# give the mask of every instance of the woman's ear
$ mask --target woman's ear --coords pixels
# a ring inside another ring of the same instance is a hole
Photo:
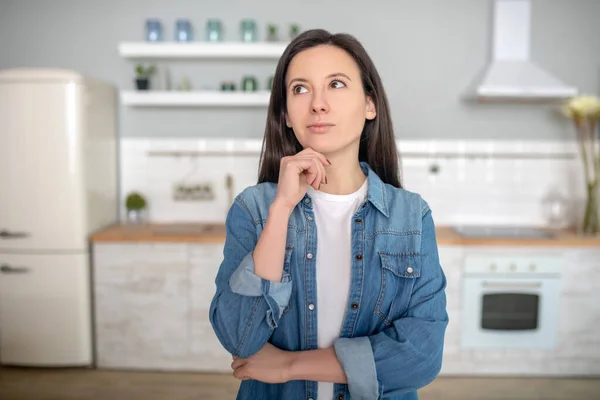
[[[292,126],[290,121],[286,113],[285,118],[286,126],[289,128],[293,127]]]
[[[376,112],[376,108],[374,103],[371,98],[367,96],[366,101],[366,116],[365,114],[366,119],[371,120],[375,118],[377,113]]]

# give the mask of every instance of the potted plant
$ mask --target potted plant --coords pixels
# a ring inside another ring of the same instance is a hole
[[[127,218],[130,222],[134,222],[136,223],[142,221],[142,212],[146,209],[147,205],[147,201],[141,194],[136,192],[132,192],[126,197],[126,201],[125,205],[127,210]]]
[[[267,41],[269,41],[274,42],[279,40],[278,36],[277,27],[275,24],[268,24],[267,31]]]
[[[138,90],[148,90],[150,86],[150,77],[154,74],[156,70],[156,66],[153,64],[146,67],[142,64],[137,64],[135,69],[136,73],[136,85]]]
[[[297,24],[292,24],[290,27],[290,39],[293,40],[300,32],[300,26]]]

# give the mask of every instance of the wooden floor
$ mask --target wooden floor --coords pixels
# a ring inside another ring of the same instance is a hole
[[[9,368],[0,368],[0,400],[76,400],[83,399],[98,400],[102,399],[113,400],[234,400],[239,383],[229,375],[219,375],[191,373],[110,371],[102,370],[63,369],[57,370]],[[441,377],[420,391],[420,400],[444,399],[477,400],[495,399],[586,400],[600,399],[600,380],[584,379],[559,379],[453,378]]]

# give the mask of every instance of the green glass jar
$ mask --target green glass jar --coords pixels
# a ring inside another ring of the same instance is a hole
[[[257,89],[257,81],[255,77],[251,76],[244,76],[242,82],[242,90],[245,91],[256,91]]]
[[[245,19],[241,21],[240,29],[241,37],[241,41],[246,42],[253,42],[257,41],[257,37],[256,22],[251,19]]]
[[[219,42],[223,40],[223,33],[221,21],[217,19],[209,19],[206,24],[206,40],[210,42]]]

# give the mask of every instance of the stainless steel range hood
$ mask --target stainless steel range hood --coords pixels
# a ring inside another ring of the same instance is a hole
[[[466,97],[470,99],[497,101],[559,101],[576,95],[579,91],[575,87],[568,85],[542,68],[530,59],[531,9],[531,0],[494,0],[494,17],[492,59],[480,78],[468,90]]]

